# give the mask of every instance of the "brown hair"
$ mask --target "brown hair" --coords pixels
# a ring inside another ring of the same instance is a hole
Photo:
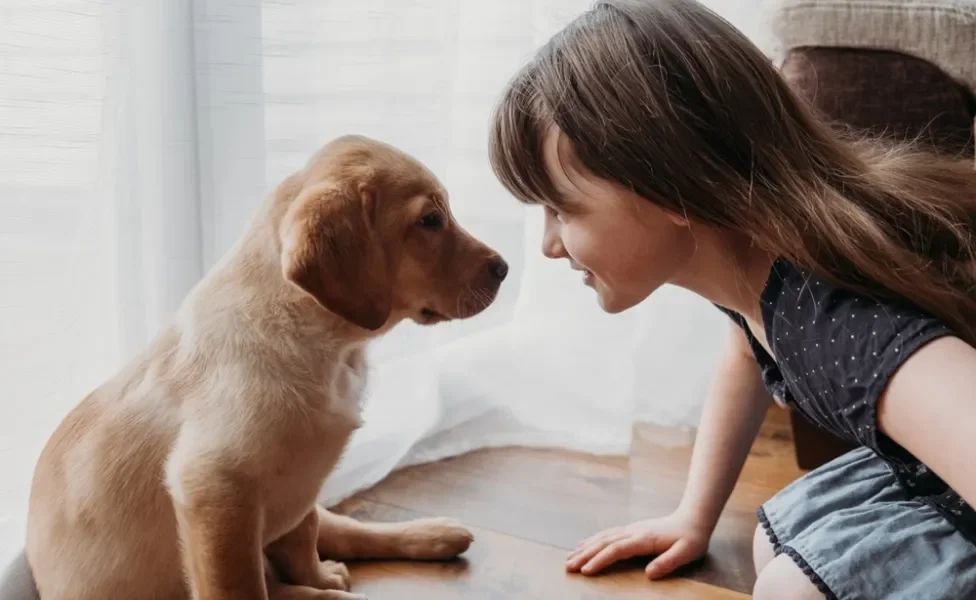
[[[542,143],[547,131],[556,126],[572,147],[575,160],[595,176],[628,187],[644,198],[701,223],[745,233],[762,248],[849,289],[888,300],[910,302],[947,323],[967,342],[976,346],[976,174],[972,163],[920,150],[914,144],[851,137],[826,125],[789,87],[770,61],[737,29],[694,0],[602,0],[551,39],[510,83],[496,110],[490,136],[490,161],[501,183],[522,202],[559,206],[560,200],[543,166]]]

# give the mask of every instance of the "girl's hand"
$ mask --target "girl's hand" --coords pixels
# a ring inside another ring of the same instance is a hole
[[[579,572],[586,576],[594,575],[616,562],[638,556],[659,555],[646,566],[645,572],[650,579],[657,579],[684,565],[704,556],[707,552],[711,530],[678,513],[666,517],[643,521],[601,532],[585,540],[567,557],[566,566],[567,572]]]

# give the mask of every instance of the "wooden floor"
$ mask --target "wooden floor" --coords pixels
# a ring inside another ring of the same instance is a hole
[[[459,519],[474,530],[476,541],[461,560],[448,563],[352,563],[353,590],[375,600],[444,600],[543,599],[562,600],[611,598],[672,599],[747,599],[755,578],[750,555],[756,507],[800,474],[793,457],[788,422],[780,409],[773,407],[714,537],[708,558],[680,572],[674,577],[653,583],[645,579],[642,568],[647,561],[636,561],[595,579],[564,573],[564,557],[580,540],[604,528],[669,513],[676,505],[683,490],[691,449],[690,435],[641,426],[630,458],[599,458],[560,451],[505,449],[481,451],[453,459],[399,471],[374,488],[340,505],[337,510],[361,519],[384,521],[443,515]]]

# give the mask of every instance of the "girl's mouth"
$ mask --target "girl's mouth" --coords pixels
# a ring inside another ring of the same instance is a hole
[[[573,270],[581,272],[583,282],[585,285],[592,286],[594,279],[593,273],[575,261],[571,260],[570,262],[570,266]]]

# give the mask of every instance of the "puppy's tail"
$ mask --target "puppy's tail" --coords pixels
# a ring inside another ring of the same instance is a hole
[[[6,568],[0,578],[0,600],[40,600],[40,596],[37,590],[30,566],[23,549]]]

